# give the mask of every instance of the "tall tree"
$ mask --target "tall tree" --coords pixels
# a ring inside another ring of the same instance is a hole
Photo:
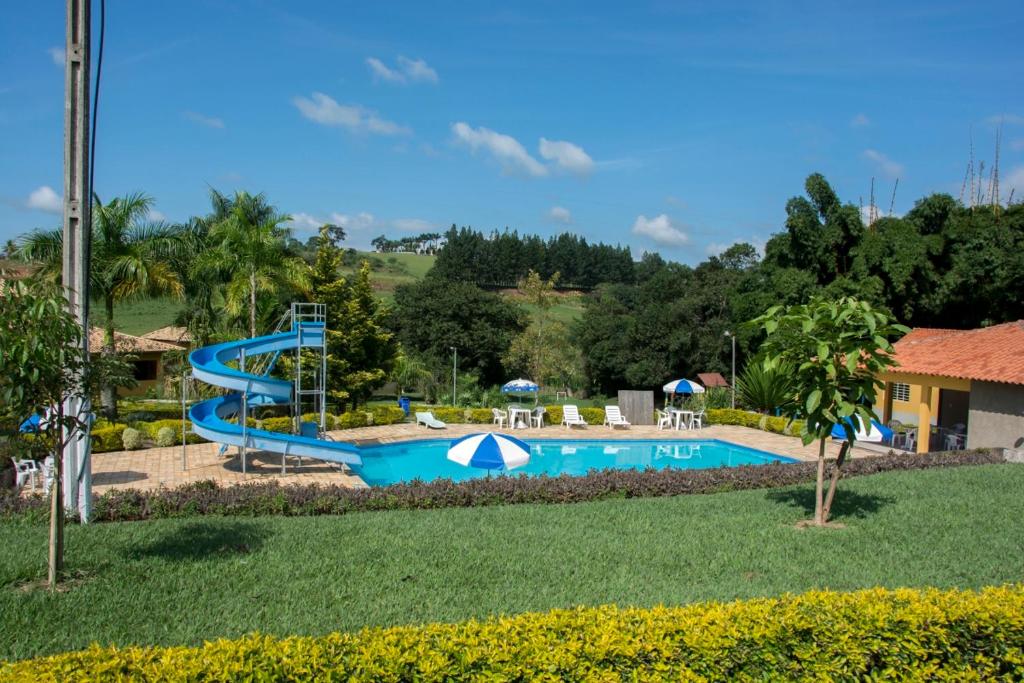
[[[199,257],[199,266],[205,270],[223,272],[226,278],[225,297],[225,310],[234,315],[247,310],[250,336],[257,336],[257,310],[258,298],[261,294],[276,296],[283,291],[293,288],[303,289],[307,287],[308,266],[287,247],[288,230],[280,225],[290,217],[277,213],[267,203],[264,196],[238,192],[232,200],[224,218],[217,221],[210,230],[209,237],[211,247]]]
[[[182,230],[177,227],[148,221],[152,199],[140,192],[113,199],[106,205],[96,196],[92,213],[90,293],[103,304],[103,353],[107,356],[115,355],[115,307],[117,303],[152,296],[168,295],[180,297],[183,291],[182,283],[171,264],[183,251]],[[22,238],[18,254],[21,259],[39,264],[39,275],[55,282],[59,282],[62,265],[63,234],[61,230],[43,231],[37,230]],[[102,392],[102,407],[105,415],[113,419],[117,413],[116,387],[108,386]]]
[[[524,314],[519,306],[467,282],[449,282],[436,277],[429,276],[422,281],[397,287],[395,291],[395,307],[389,321],[404,347],[430,359],[442,361],[451,358],[453,346],[458,352],[460,368],[476,370],[486,384],[499,384],[504,374],[501,361],[508,349],[513,337],[524,328]]]
[[[320,230],[316,259],[309,275],[309,279],[313,301],[327,305],[327,388],[331,399],[337,403],[351,401],[354,406],[369,397],[373,390],[383,384],[393,369],[399,349],[394,334],[385,327],[386,312],[374,295],[369,279],[370,273],[369,265],[365,260],[351,281],[338,275],[342,254],[338,246],[339,234],[326,224]]]

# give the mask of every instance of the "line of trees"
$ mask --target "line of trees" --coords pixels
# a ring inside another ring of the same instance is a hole
[[[439,250],[432,271],[436,276],[446,280],[471,282],[483,286],[513,287],[532,270],[547,280],[559,272],[561,288],[589,289],[603,282],[629,282],[633,280],[633,257],[628,247],[612,246],[601,243],[589,244],[585,238],[571,233],[564,233],[546,240],[536,235],[521,236],[515,231],[494,232],[488,235],[467,227],[459,229],[453,224],[446,234],[444,246]]]

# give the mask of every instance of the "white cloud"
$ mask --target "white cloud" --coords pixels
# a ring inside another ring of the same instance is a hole
[[[41,186],[30,193],[25,203],[27,208],[54,214],[63,214],[63,202],[62,197],[55,192],[55,190],[48,186]]]
[[[367,57],[366,62],[376,80],[394,83],[427,82],[435,84],[439,82],[439,77],[435,69],[431,67],[422,59],[411,59],[400,55],[397,59],[398,64],[397,68],[392,68],[376,57]]]
[[[436,226],[429,221],[417,218],[399,218],[392,221],[392,224],[395,228],[404,232],[411,232],[420,233],[430,231]]]
[[[881,173],[890,178],[896,178],[902,175],[904,171],[904,166],[892,160],[882,153],[872,149],[866,149],[862,154],[863,158],[873,162]]]
[[[707,245],[705,250],[708,256],[718,256],[731,247],[742,242],[749,244],[755,248],[759,256],[763,256],[767,242],[762,238],[756,236],[746,240],[738,239],[731,242],[712,242]]]
[[[293,103],[304,117],[319,124],[346,128],[354,132],[365,132],[384,135],[396,135],[412,133],[409,128],[379,117],[376,113],[359,105],[342,105],[324,93],[314,92],[310,98],[300,97],[293,98]]]
[[[650,219],[643,215],[637,217],[632,227],[632,234],[648,237],[660,245],[677,247],[689,244],[689,236],[681,229],[675,225],[668,215],[662,214]]]
[[[398,62],[402,70],[410,81],[417,81],[435,83],[439,82],[439,77],[435,69],[429,66],[424,60],[420,59],[413,60],[399,55]]]
[[[548,175],[548,169],[529,154],[526,150],[515,138],[497,132],[484,127],[474,128],[463,122],[458,122],[452,125],[452,130],[457,140],[466,145],[474,152],[483,149],[494,157],[501,165],[506,172],[514,173],[518,172],[537,177]]]
[[[387,66],[380,60],[374,57],[368,57],[366,61],[375,79],[391,82],[404,82],[405,78],[403,74],[397,70],[392,69]]]
[[[155,209],[151,208],[147,215],[147,220],[154,222],[163,222],[167,220],[166,215],[159,211]]]
[[[66,52],[64,47],[50,47],[48,52],[54,64],[61,67],[64,67],[66,63]]]
[[[1006,202],[1012,189],[1015,203],[1024,198],[1024,166],[1016,166],[1007,173],[1006,176],[1000,178],[1000,199]]]
[[[184,118],[200,125],[211,128],[221,129],[225,129],[225,123],[221,118],[204,115],[193,111],[185,111],[183,114]]]
[[[870,125],[870,120],[865,113],[857,113],[851,120],[850,125],[853,127],[865,127]]]
[[[594,161],[582,148],[568,141],[551,141],[541,137],[539,145],[539,150],[541,157],[549,161],[553,161],[557,166],[567,171],[581,175],[588,175],[594,168]]]
[[[367,212],[361,212],[354,215],[350,215],[334,212],[329,215],[329,222],[340,226],[350,231],[355,230],[360,230],[372,227],[376,224],[375,216]]]
[[[318,230],[325,222],[310,214],[302,212],[297,212],[291,215],[291,219],[287,224],[290,228],[301,231],[306,230]]]
[[[570,210],[561,206],[553,206],[548,213],[548,217],[555,222],[565,224],[569,224],[572,222],[572,218]]]

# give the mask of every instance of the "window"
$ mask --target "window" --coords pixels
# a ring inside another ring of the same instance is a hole
[[[910,385],[906,383],[892,383],[892,397],[894,401],[909,402],[910,400]]]
[[[157,360],[138,360],[132,362],[134,378],[138,381],[144,381],[155,380],[157,377]]]

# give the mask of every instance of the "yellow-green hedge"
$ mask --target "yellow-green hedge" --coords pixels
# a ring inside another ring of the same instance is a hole
[[[115,424],[117,425],[99,428],[95,428],[90,431],[91,441],[91,452],[96,453],[119,451],[123,450],[122,439],[123,432],[127,427],[123,424]]]
[[[771,416],[735,409],[708,409],[707,414],[707,420],[709,424],[737,425],[782,434],[799,434],[803,424],[802,420],[796,420],[791,423],[788,418]]]
[[[486,680],[490,681],[633,680],[651,681],[756,680],[1021,680],[1024,676],[1024,586],[968,591],[869,590],[852,593],[815,592],[781,598],[646,609],[580,608],[461,623],[374,629],[316,637],[275,638],[256,634],[239,639],[208,642],[200,647],[101,647],[0,666],[0,679],[77,681],[138,680],[185,681],[287,680],[404,681]]]

